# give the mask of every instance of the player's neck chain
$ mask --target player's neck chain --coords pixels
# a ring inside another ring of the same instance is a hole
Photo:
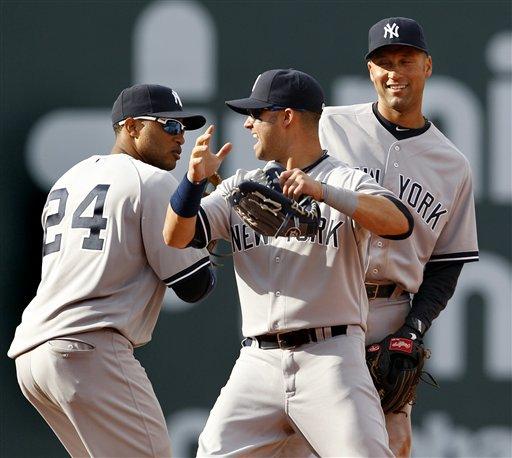
[[[310,171],[328,157],[328,153],[327,150],[322,150],[322,154],[321,157],[311,164],[301,169],[303,172],[307,173]]]
[[[427,118],[423,117],[425,124],[420,128],[415,129],[411,128],[407,128],[403,127],[391,122],[382,116],[378,109],[378,103],[374,102],[372,105],[372,110],[377,119],[384,128],[389,132],[398,140],[402,140],[420,135],[427,131],[431,127],[431,122]]]

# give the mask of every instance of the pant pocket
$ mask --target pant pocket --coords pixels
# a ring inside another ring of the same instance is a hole
[[[47,343],[51,351],[61,354],[85,354],[89,353],[94,352],[95,346],[89,343],[79,339],[71,337],[61,337],[63,338],[58,338],[47,341]]]

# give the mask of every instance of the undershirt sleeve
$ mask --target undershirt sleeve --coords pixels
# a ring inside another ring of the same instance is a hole
[[[412,307],[408,317],[418,318],[425,325],[427,330],[431,326],[432,322],[446,306],[449,300],[453,295],[464,263],[457,261],[447,261],[445,262],[430,262],[425,265],[423,281],[418,291],[414,296],[412,302]]]

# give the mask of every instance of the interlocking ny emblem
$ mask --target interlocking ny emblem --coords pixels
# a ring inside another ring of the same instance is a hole
[[[261,74],[259,74],[255,81],[253,85],[251,93],[252,91],[253,93],[255,86],[256,88],[256,85],[258,81],[261,76]]]
[[[389,34],[389,38],[393,38],[394,37],[398,38],[399,36],[398,32],[399,26],[395,23],[394,22],[392,26],[390,26],[389,23],[384,27],[384,38],[388,38],[388,32]]]
[[[174,97],[176,103],[181,107],[183,107],[181,100],[178,94],[173,90],[172,89],[172,93]]]

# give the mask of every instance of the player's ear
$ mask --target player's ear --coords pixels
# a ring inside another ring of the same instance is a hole
[[[368,60],[367,63],[367,67],[371,81],[374,82],[374,80],[372,72],[372,64],[371,60]]]
[[[426,78],[428,78],[432,75],[432,71],[433,67],[432,57],[430,55],[426,57],[425,64],[425,72]]]
[[[138,132],[136,120],[130,117],[125,120],[125,122],[124,127],[129,135],[131,136],[129,137],[137,138],[138,136]]]
[[[283,125],[286,127],[288,127],[291,123],[295,117],[295,114],[293,110],[289,108],[285,108],[287,109],[283,110],[284,114],[283,121]]]

